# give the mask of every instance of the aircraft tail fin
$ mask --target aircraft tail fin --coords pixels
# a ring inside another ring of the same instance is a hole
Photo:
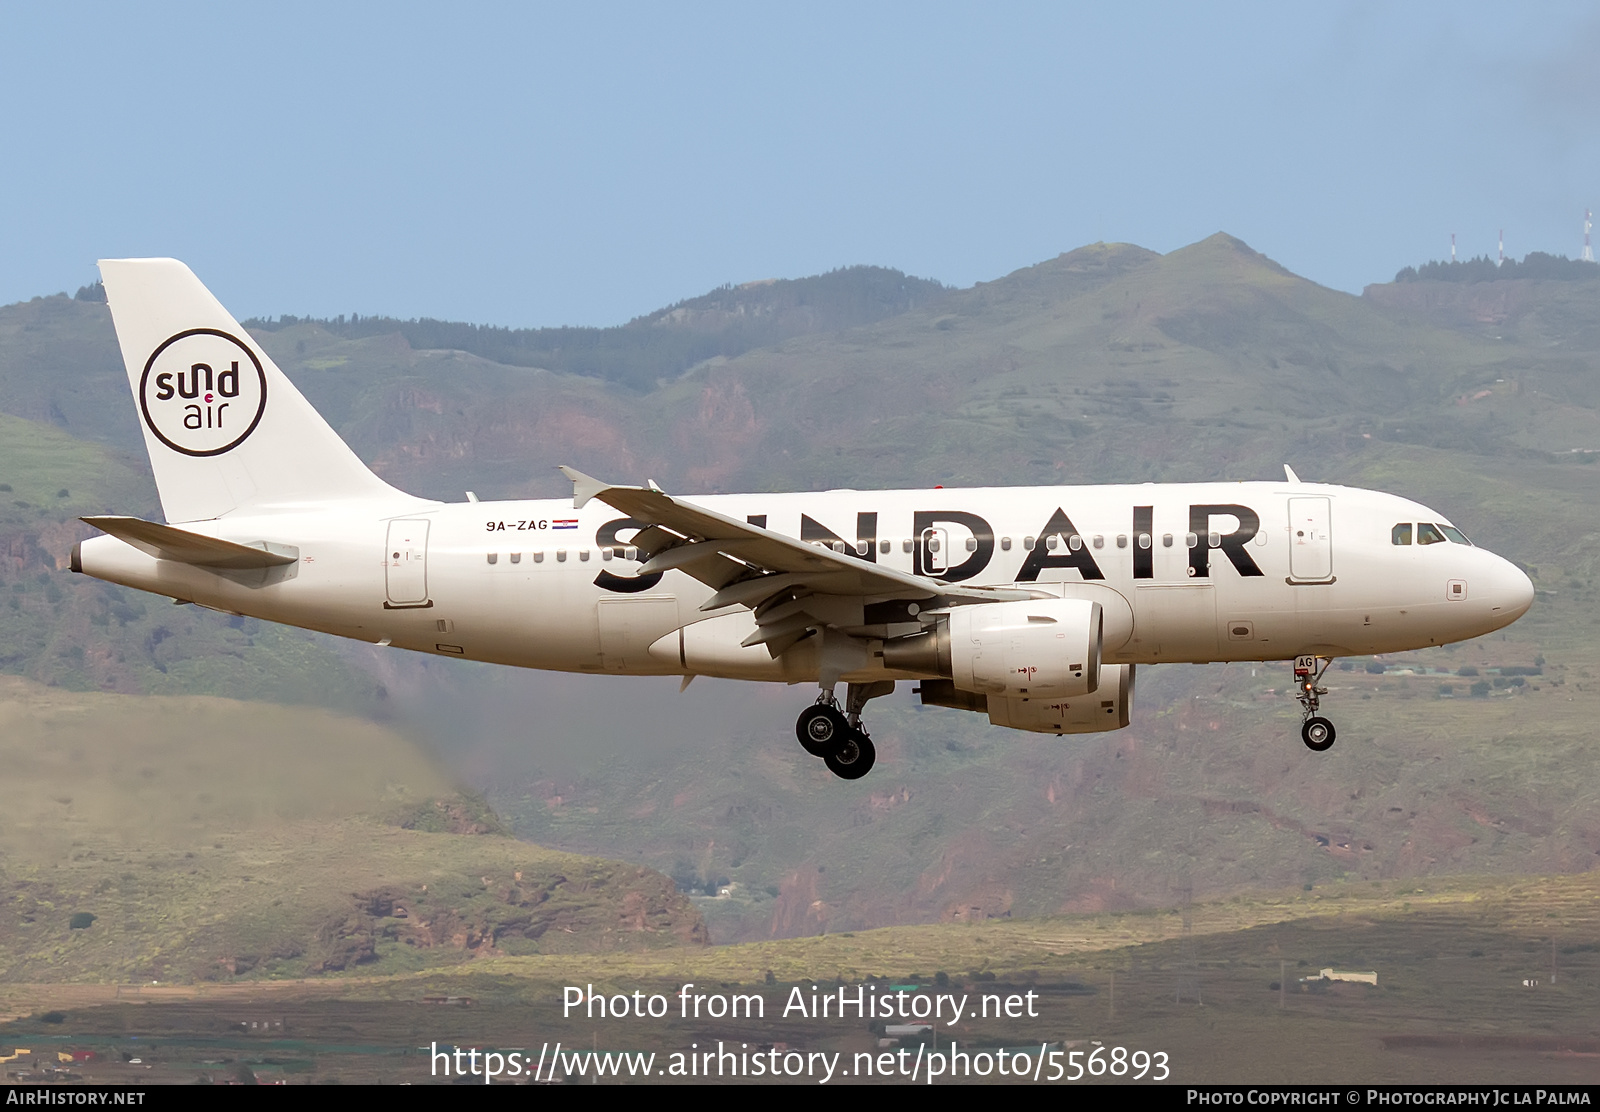
[[[174,259],[101,260],[100,270],[167,522],[213,519],[242,508],[265,511],[300,509],[332,501],[404,497],[368,469],[185,264]]]

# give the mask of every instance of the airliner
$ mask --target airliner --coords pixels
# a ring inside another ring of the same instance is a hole
[[[736,494],[676,497],[655,485],[616,485],[564,466],[572,498],[444,503],[402,493],[369,470],[186,266],[172,259],[105,260],[99,265],[166,521],[114,515],[83,518],[101,533],[73,549],[71,570],[203,607],[435,655],[565,672],[717,677],[818,686],[796,721],[797,741],[839,778],[858,779],[872,768],[876,752],[861,718],[866,704],[910,680],[923,704],[985,714],[994,726],[1059,735],[1112,731],[1129,725],[1138,664],[1290,661],[1306,747],[1322,752],[1335,742],[1335,726],[1320,713],[1323,675],[1334,658],[1439,646],[1502,629],[1529,610],[1535,591],[1518,566],[1473,544],[1442,512],[1388,493],[1301,481],[1286,464],[1283,481]]]

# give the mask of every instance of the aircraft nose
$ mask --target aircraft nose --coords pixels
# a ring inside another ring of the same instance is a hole
[[[1514,564],[1500,557],[1496,557],[1496,566],[1491,577],[1491,610],[1503,624],[1510,624],[1528,611],[1534,599],[1534,587],[1529,576]]]

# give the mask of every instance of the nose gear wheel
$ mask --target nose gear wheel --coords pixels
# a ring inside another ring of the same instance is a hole
[[[1323,752],[1332,746],[1336,738],[1336,731],[1332,723],[1325,717],[1313,716],[1306,719],[1302,727],[1302,740],[1309,749],[1316,752]]]

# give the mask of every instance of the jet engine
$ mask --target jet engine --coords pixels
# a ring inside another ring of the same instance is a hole
[[[1079,696],[1094,692],[1099,679],[1104,620],[1100,604],[1086,599],[1043,599],[961,606],[940,617],[931,632],[885,642],[883,660],[887,668],[946,678],[962,691],[1007,697],[1051,698]]]
[[[1070,698],[1021,698],[990,695],[987,699],[987,711],[991,724],[1027,731],[1060,734],[1107,732],[1125,727],[1129,724],[1133,694],[1135,666],[1130,664],[1102,665],[1097,688],[1092,694]]]
[[[1106,732],[1126,727],[1129,723],[1133,698],[1135,666],[1130,664],[1101,666],[1097,686],[1093,693],[1075,697],[1050,697],[1036,698],[984,695],[958,690],[950,680],[925,680],[918,690],[923,704],[987,713],[991,724],[1026,731],[1059,734]]]

